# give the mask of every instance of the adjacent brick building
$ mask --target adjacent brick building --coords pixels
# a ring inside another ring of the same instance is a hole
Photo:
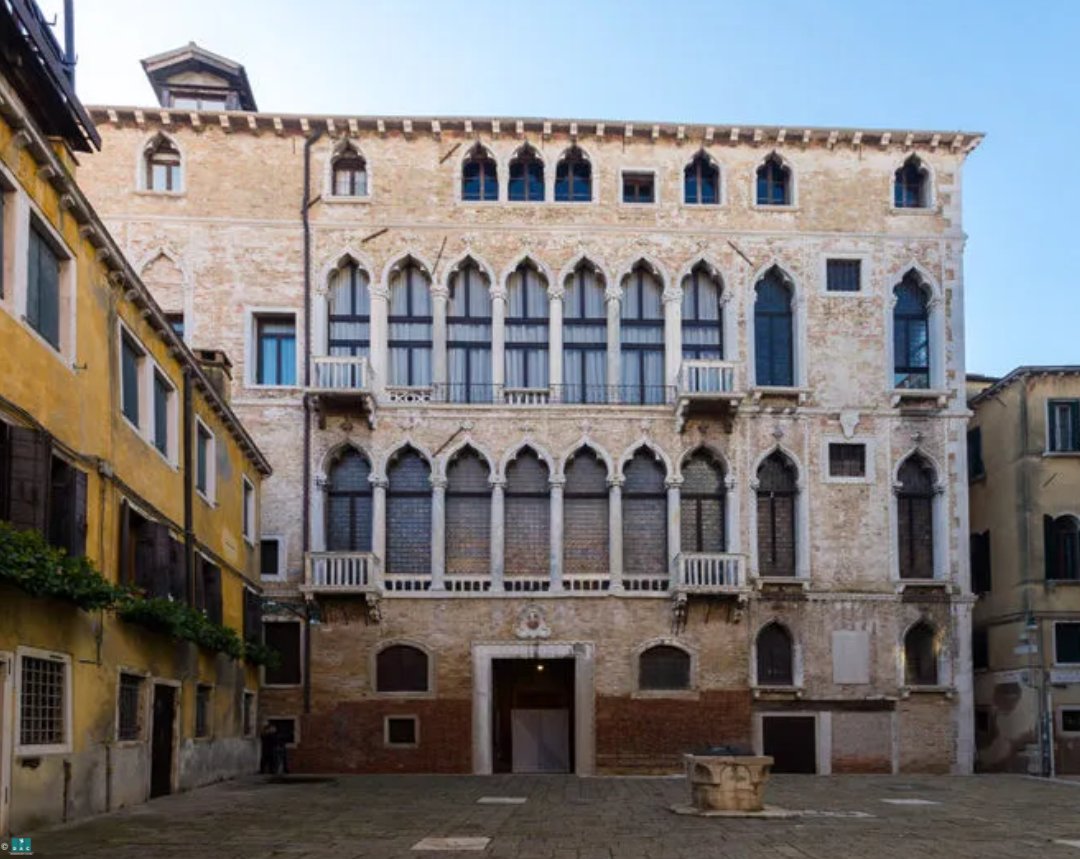
[[[193,45],[145,61],[160,105],[94,108],[105,144],[85,169],[98,205],[190,344],[225,349],[234,359],[233,403],[275,465],[262,508],[264,583],[283,611],[266,634],[290,656],[266,681],[261,713],[293,733],[295,767],[309,770],[477,772],[564,769],[581,773],[672,770],[686,750],[721,742],[763,748],[787,771],[970,771],[972,751],[963,328],[961,169],[979,134],[742,127],[505,118],[359,117],[260,113],[241,66]]]

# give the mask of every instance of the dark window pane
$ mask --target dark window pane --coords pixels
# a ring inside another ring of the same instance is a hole
[[[301,624],[292,622],[269,622],[264,625],[265,645],[277,651],[280,656],[280,665],[276,668],[266,667],[264,676],[266,685],[298,685],[301,681]]]
[[[280,542],[276,539],[265,539],[260,542],[260,574],[263,576],[275,576],[280,574]]]
[[[643,690],[680,690],[690,688],[690,655],[679,648],[666,645],[660,645],[648,649],[641,654],[639,668],[639,688]]]
[[[793,647],[791,638],[788,632],[775,622],[765,627],[758,635],[756,644],[757,660],[757,684],[763,686],[788,686],[794,684],[793,657]]]
[[[378,692],[428,692],[428,657],[422,650],[405,645],[395,645],[384,649],[378,653],[376,660],[376,687]]]
[[[388,717],[387,722],[387,742],[392,745],[415,745],[417,741],[417,723],[414,717]]]
[[[123,414],[135,425],[139,425],[139,365],[142,358],[142,352],[128,336],[124,335],[121,339],[121,390]]]
[[[171,386],[159,373],[155,372],[154,377],[154,446],[164,455],[169,455],[169,397],[172,390]]]
[[[829,473],[831,477],[864,477],[866,472],[866,448],[864,444],[831,443],[828,450],[829,454]]]
[[[937,650],[933,629],[923,623],[918,623],[907,633],[904,643],[905,665],[905,680],[908,685],[921,685],[926,686],[938,684]]]
[[[827,264],[827,291],[838,292],[858,292],[861,288],[861,260],[828,259]]]

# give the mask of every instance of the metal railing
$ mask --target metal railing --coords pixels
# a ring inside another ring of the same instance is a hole
[[[308,589],[322,591],[356,592],[376,589],[375,575],[376,561],[372,553],[342,552],[309,552],[305,560],[305,585]]]
[[[313,388],[324,391],[353,392],[369,391],[370,386],[370,366],[366,357],[338,356],[313,356],[312,361]]]
[[[735,393],[735,363],[717,360],[688,360],[683,362],[680,368],[678,389],[680,396],[721,396]]]
[[[685,553],[678,556],[678,589],[701,593],[719,593],[736,591],[744,588],[746,583],[743,556],[729,553]]]

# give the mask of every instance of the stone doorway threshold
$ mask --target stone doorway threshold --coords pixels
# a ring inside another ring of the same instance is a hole
[[[811,810],[795,810],[766,805],[761,811],[713,810],[701,810],[691,805],[683,804],[668,806],[671,811],[679,815],[712,818],[760,819],[768,820],[817,817],[867,819],[875,817],[867,812],[853,811],[847,812],[841,811],[835,812]]]

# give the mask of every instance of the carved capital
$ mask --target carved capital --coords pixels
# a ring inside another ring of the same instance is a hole
[[[620,489],[625,483],[625,478],[619,474],[608,478],[607,481],[608,488],[616,488]]]
[[[429,480],[433,490],[442,491],[447,487],[448,482],[447,478],[441,475],[432,474],[429,478]]]

